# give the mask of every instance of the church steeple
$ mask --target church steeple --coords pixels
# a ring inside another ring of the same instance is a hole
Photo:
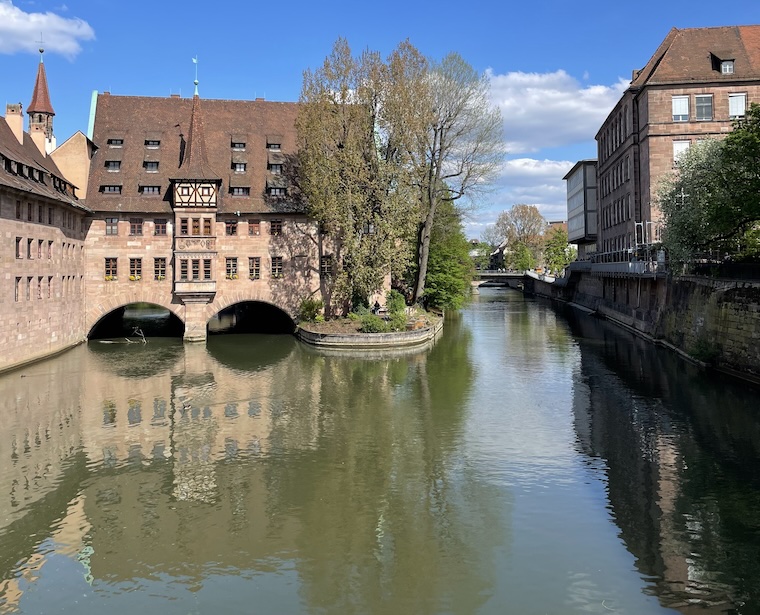
[[[50,99],[43,57],[44,49],[40,47],[40,61],[38,67],[37,75],[31,101],[27,109],[29,117],[29,132],[42,153],[50,153],[55,147],[55,138],[53,132],[53,118],[55,114]]]

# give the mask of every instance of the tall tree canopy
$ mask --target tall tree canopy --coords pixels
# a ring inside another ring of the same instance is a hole
[[[345,40],[339,39],[319,71],[305,71],[297,127],[299,142],[298,184],[307,201],[310,213],[328,234],[330,248],[335,250],[337,272],[334,281],[337,298],[348,301],[357,298],[364,299],[381,287],[388,269],[402,274],[409,265],[413,251],[414,225],[418,216],[404,146],[399,143],[401,127],[388,121],[387,114],[404,95],[391,80],[390,69],[376,53],[367,51],[355,58]],[[396,65],[408,62],[407,66],[395,66],[396,70],[412,75],[424,61],[405,48],[395,51]]]
[[[498,235],[502,237],[508,249],[514,249],[518,244],[526,247],[530,252],[534,261],[538,261],[543,247],[544,235],[547,223],[535,205],[516,204],[509,210],[502,212],[497,219],[495,225]]]
[[[418,237],[417,270],[414,299],[419,301],[424,293],[431,237],[438,208],[443,201],[456,201],[464,197],[472,197],[487,187],[500,170],[504,152],[500,111],[489,100],[489,81],[485,75],[480,75],[457,54],[449,54],[439,63],[433,64],[422,97],[428,111],[423,117],[425,121],[417,125],[418,132],[415,136],[417,147],[412,154],[417,171],[421,197],[421,218]]]
[[[338,265],[335,290],[343,298],[365,296],[378,289],[389,266],[395,279],[400,278],[411,263],[414,272],[413,299],[419,302],[424,296],[431,237],[440,204],[476,195],[497,175],[504,154],[500,113],[489,101],[487,78],[476,73],[460,56],[451,53],[440,62],[430,63],[408,42],[401,43],[384,62],[377,53],[368,51],[355,58],[345,40],[340,39],[320,70],[305,72],[301,98],[302,105],[297,124],[300,145],[298,183],[311,213],[333,237]]]

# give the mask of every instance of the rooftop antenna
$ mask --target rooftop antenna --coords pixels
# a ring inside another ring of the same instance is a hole
[[[198,61],[197,54],[196,56],[192,58],[192,60],[195,66],[195,76],[194,85],[195,87],[194,92],[194,96],[198,96]]]

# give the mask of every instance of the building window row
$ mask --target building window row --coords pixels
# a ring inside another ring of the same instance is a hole
[[[56,293],[54,287],[54,276],[27,276],[25,277],[15,277],[15,302],[50,299],[54,299]],[[81,294],[83,287],[83,276],[66,275],[61,277],[60,292],[60,297],[66,297],[78,292]]]
[[[600,179],[601,195],[602,197],[606,196],[630,180],[631,174],[631,170],[630,155],[626,157],[607,170]]]
[[[599,140],[600,148],[600,161],[604,161],[623,144],[631,132],[631,128],[628,119],[628,108],[626,104],[617,114],[606,123],[606,127],[600,136]]]
[[[606,229],[614,226],[620,223],[628,221],[633,218],[632,203],[629,193],[623,197],[616,199],[611,203],[603,207],[602,218],[602,227]]]
[[[714,117],[713,94],[698,94],[693,96],[694,112],[693,120],[697,121],[711,121]],[[676,95],[672,97],[672,122],[687,122],[692,119],[690,110],[691,100],[691,95]],[[747,106],[747,97],[746,93],[730,93],[728,96],[728,116],[732,119],[743,117],[745,115]]]
[[[118,257],[106,257],[104,260],[104,277],[106,281],[117,281],[119,273],[118,268]],[[140,281],[143,276],[143,258],[129,258],[129,281]],[[157,257],[153,259],[154,266],[153,271],[153,279],[159,281],[166,279],[167,271],[167,257]]]
[[[105,217],[105,236],[117,236],[119,233],[118,229],[119,221],[119,217]],[[143,226],[144,220],[141,218],[129,218],[129,235],[134,236],[143,236]],[[163,218],[157,218],[153,220],[154,226],[154,235],[161,236],[167,234],[167,219]]]
[[[49,240],[28,238],[24,242],[24,238],[16,236],[15,241],[15,253],[16,259],[34,259],[41,260],[45,259],[50,260],[53,258],[53,240]],[[74,258],[76,251],[74,244],[62,242],[62,258]]]
[[[54,225],[56,222],[55,208],[52,206],[46,206],[38,203],[36,207],[31,203],[24,203],[20,200],[16,200],[15,205],[15,218],[18,220],[24,220],[41,224]],[[76,217],[74,213],[69,211],[62,211],[59,221],[62,227],[74,229],[76,223]]]
[[[248,278],[251,280],[259,280],[261,277],[261,256],[250,256],[248,259]],[[229,280],[234,280],[239,278],[238,257],[225,257],[225,277]],[[270,256],[270,274],[272,278],[280,278],[284,277],[284,260],[282,256]]]

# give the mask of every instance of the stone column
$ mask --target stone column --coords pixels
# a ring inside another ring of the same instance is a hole
[[[207,337],[207,322],[205,314],[205,308],[208,302],[205,300],[201,302],[194,302],[185,300],[185,322],[184,341],[191,342],[205,342]]]

